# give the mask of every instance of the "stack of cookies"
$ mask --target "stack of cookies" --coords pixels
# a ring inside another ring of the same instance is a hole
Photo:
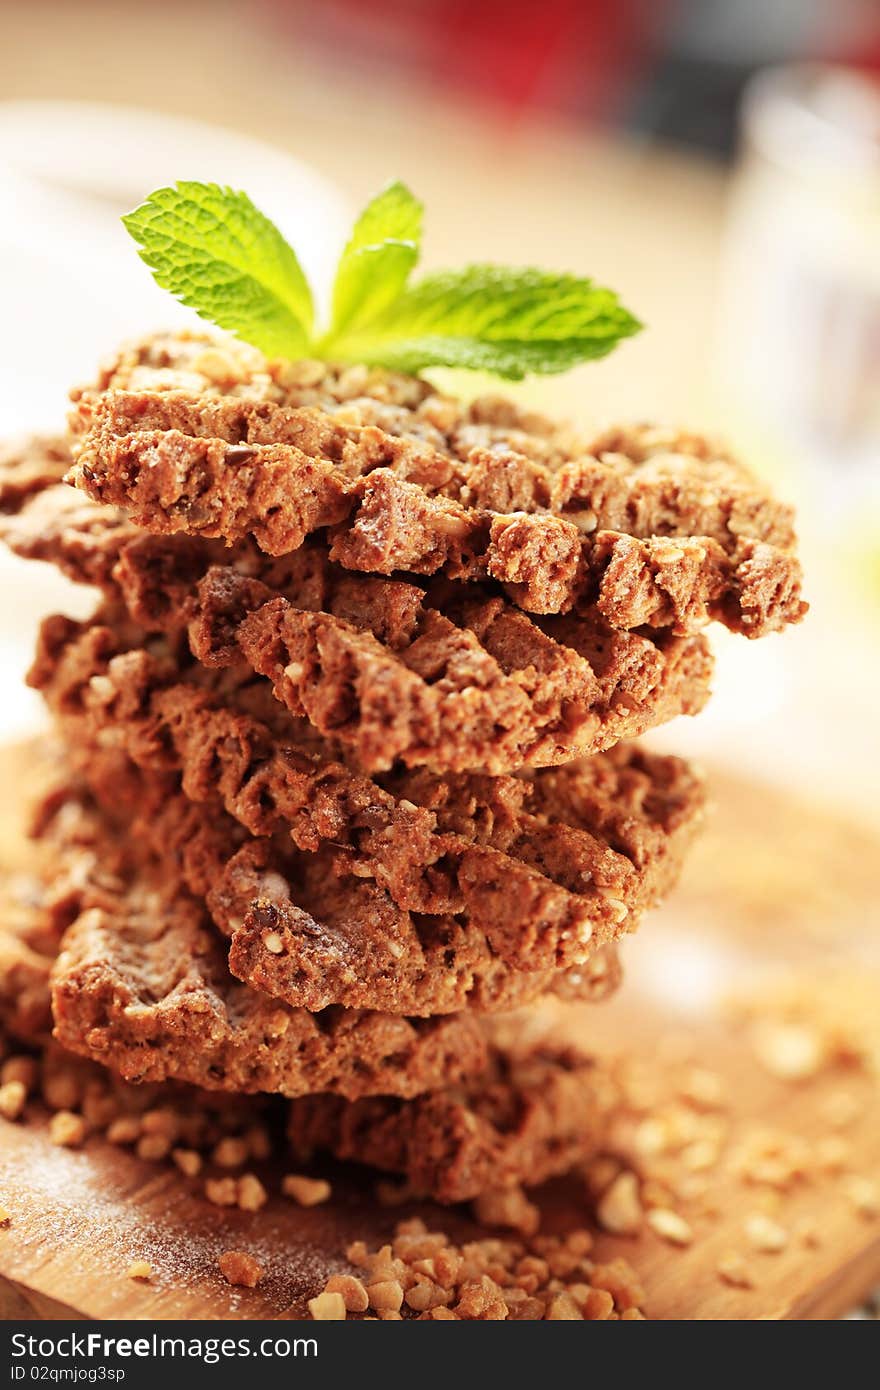
[[[88,622],[53,616],[43,624],[30,681],[43,694],[58,733],[53,780],[34,827],[49,849],[39,929],[23,930],[0,987],[3,1026],[35,1038],[51,1026],[59,1043],[131,1082],[188,1083],[211,1091],[291,1097],[290,1142],[299,1153],[326,1151],[402,1175],[413,1190],[449,1202],[566,1170],[600,1146],[610,1084],[588,1057],[535,1038],[523,1011],[548,994],[575,1004],[602,998],[618,983],[617,942],[673,884],[702,810],[703,786],[684,761],[644,751],[631,740],[675,715],[698,713],[708,696],[712,660],[703,630],[712,619],[753,638],[799,620],[804,610],[790,514],[735,462],[699,437],[638,427],[583,439],[496,397],[461,405],[417,378],[313,362],[270,363],[248,347],[187,334],[152,338],[121,351],[74,400],[70,436],[7,450],[0,473],[2,536],[16,554],[47,561],[102,595]]]

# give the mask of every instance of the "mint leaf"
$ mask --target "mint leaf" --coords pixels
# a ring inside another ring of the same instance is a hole
[[[422,228],[423,206],[402,182],[394,182],[378,194],[366,207],[356,223],[352,235],[341,256],[333,291],[331,327],[325,342],[331,352],[334,339],[342,333],[355,331],[383,313],[401,293],[418,259]]]
[[[332,322],[322,338],[314,338],[312,295],[293,249],[244,193],[213,184],[182,182],[157,191],[123,220],[159,284],[208,319],[274,357],[317,356],[414,372],[434,366],[471,368],[518,380],[528,373],[556,374],[586,360],[602,357],[642,327],[611,291],[572,275],[480,265],[429,276],[412,285],[408,279],[419,257],[423,207],[400,181],[387,186],[364,209],[343,252],[334,284]]]
[[[142,205],[121,220],[140,247],[140,256],[153,271],[157,283],[199,314],[272,356],[301,357],[309,348],[313,317],[311,292],[295,253],[271,221],[263,215],[243,192],[199,182],[178,182],[175,186],[156,190]]]
[[[433,365],[482,369],[510,379],[520,379],[528,373],[552,374],[564,371],[580,362],[605,356],[624,338],[638,332],[642,325],[622,306],[616,294],[584,278],[535,270],[475,265],[456,272],[445,272],[426,277],[396,298],[379,317],[332,340],[333,355],[412,373]]]

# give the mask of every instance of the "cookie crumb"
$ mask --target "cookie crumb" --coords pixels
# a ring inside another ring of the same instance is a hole
[[[127,1276],[129,1279],[142,1281],[149,1280],[152,1274],[152,1267],[146,1260],[136,1260],[129,1265],[127,1272]]]
[[[263,1276],[263,1269],[254,1257],[245,1252],[236,1250],[230,1250],[222,1253],[218,1260],[220,1270],[227,1282],[233,1285],[253,1288],[257,1286]]]

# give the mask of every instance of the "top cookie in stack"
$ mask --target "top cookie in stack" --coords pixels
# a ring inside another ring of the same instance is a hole
[[[237,542],[251,535],[268,555],[290,554],[314,531],[326,531],[330,559],[350,570],[386,575],[396,571],[461,580],[495,580],[518,608],[541,615],[596,611],[615,631],[647,627],[691,634],[713,618],[752,637],[776,630],[803,616],[791,510],[774,500],[736,461],[699,436],[644,427],[612,429],[591,440],[494,396],[465,406],[439,394],[425,381],[360,367],[337,369],[320,362],[268,363],[251,348],[190,336],[149,338],[108,361],[95,386],[80,392],[72,418],[78,458],[73,478],[93,499],[125,507],[138,525],[158,534],[183,533]]]

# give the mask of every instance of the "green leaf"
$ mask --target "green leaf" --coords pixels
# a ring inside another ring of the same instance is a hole
[[[535,270],[476,265],[461,270],[430,275],[404,291],[383,313],[361,329],[343,334],[331,344],[335,356],[413,373],[431,365],[483,369],[509,379],[519,379],[528,373],[552,374],[564,371],[580,362],[605,356],[624,338],[638,332],[642,325],[622,306],[616,294],[584,278]]]
[[[296,255],[272,222],[256,208],[245,193],[207,183],[179,182],[175,186],[157,190],[122,221],[140,247],[140,256],[153,271],[156,282],[200,315],[262,350],[268,356],[298,357],[307,352],[313,321],[312,295]]]
[[[331,329],[326,338],[329,345],[342,333],[356,331],[384,312],[403,291],[410,273],[418,259],[422,228],[423,206],[402,182],[394,182],[378,194],[363,211],[341,256],[333,291]]]

